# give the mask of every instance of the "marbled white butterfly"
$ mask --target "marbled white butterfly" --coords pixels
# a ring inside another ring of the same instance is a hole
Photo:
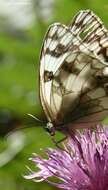
[[[55,23],[50,26],[45,37],[45,38],[41,52],[40,63],[40,97],[42,106],[47,118],[48,122],[45,128],[49,131],[51,135],[54,135],[56,130],[61,131],[66,134],[71,134],[72,130],[78,128],[90,127],[95,124],[100,123],[108,114],[108,33],[102,22],[92,11],[88,10],[83,10],[78,13],[68,27],[60,23]]]

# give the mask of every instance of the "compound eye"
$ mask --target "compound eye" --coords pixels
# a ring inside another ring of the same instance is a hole
[[[53,124],[50,122],[47,123],[47,128],[50,129],[53,127]]]

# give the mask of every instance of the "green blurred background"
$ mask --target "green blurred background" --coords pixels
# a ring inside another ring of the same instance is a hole
[[[9,190],[51,190],[56,189],[44,183],[37,183],[26,180],[21,176],[28,173],[26,166],[35,167],[27,160],[34,152],[42,154],[42,149],[53,145],[49,136],[34,120],[26,114],[29,113],[39,117],[39,118],[43,119],[43,114],[39,99],[39,87],[38,83],[39,71],[39,56],[42,43],[46,30],[51,23],[58,22],[68,24],[73,16],[81,9],[90,9],[100,16],[108,29],[108,0],[39,0],[0,0],[0,189]]]

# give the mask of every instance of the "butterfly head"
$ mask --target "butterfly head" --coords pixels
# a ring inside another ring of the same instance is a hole
[[[46,126],[45,125],[45,130],[52,136],[56,135],[55,134],[55,128],[53,124],[54,123],[48,122]]]

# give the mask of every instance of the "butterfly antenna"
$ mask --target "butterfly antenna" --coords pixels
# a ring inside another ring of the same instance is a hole
[[[46,122],[41,120],[40,119],[33,115],[28,113],[27,115],[31,117],[37,121],[43,124],[44,123]]]

